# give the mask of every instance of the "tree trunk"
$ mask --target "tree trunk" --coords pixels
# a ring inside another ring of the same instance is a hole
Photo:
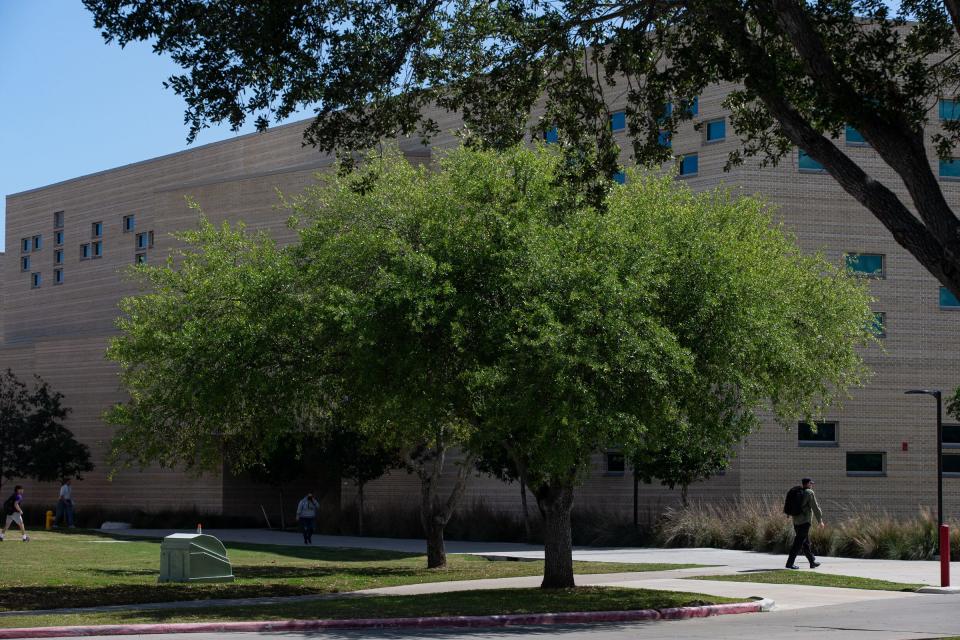
[[[474,463],[473,455],[469,455],[460,463],[455,483],[446,501],[441,501],[435,493],[442,473],[446,450],[442,443],[442,439],[438,438],[437,445],[431,456],[421,461],[418,472],[421,482],[421,522],[427,542],[428,569],[446,567],[446,556],[443,536],[445,527],[465,490],[467,477]]]
[[[363,537],[364,533],[364,483],[358,483],[358,499],[359,503],[358,518],[358,535]]]
[[[639,526],[639,507],[638,503],[639,483],[639,476],[635,469],[633,475],[633,525],[635,530],[637,530]]]
[[[521,473],[520,478],[520,487],[522,507],[525,541],[529,542],[531,538],[531,529],[528,509],[527,496],[527,489],[526,485],[525,474]]]
[[[444,539],[444,528],[446,523],[435,517],[429,518],[429,525],[425,531],[427,546],[427,556],[428,568],[442,568],[446,566],[447,562]]]
[[[681,495],[682,505],[685,509],[688,505],[688,485],[684,484],[681,489]]]
[[[544,516],[544,575],[541,587],[545,589],[554,588],[571,588],[575,587],[572,554],[571,514],[573,503],[573,486],[544,485],[536,493],[539,507]]]
[[[285,521],[285,515],[284,492],[282,486],[278,487],[280,502],[280,510],[281,530],[284,531],[286,530]]]

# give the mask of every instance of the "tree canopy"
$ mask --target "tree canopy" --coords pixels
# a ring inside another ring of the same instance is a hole
[[[942,124],[935,116],[938,98],[955,99],[960,79],[960,4],[955,0],[903,0],[895,12],[883,0],[767,0],[745,3],[734,0],[633,0],[604,4],[571,0],[485,3],[418,1],[314,0],[226,3],[203,0],[84,0],[107,42],[148,41],[185,69],[167,84],[186,100],[190,140],[209,123],[229,122],[235,129],[251,116],[260,130],[306,106],[316,110],[316,119],[306,131],[306,141],[326,151],[363,149],[386,137],[420,134],[426,141],[439,130],[427,106],[460,112],[473,140],[502,150],[553,125],[570,147],[571,175],[600,203],[603,180],[617,170],[618,151],[608,126],[609,101],[623,95],[634,158],[639,164],[669,160],[670,151],[659,144],[659,134],[692,117],[687,107],[706,86],[723,81],[735,85],[726,101],[733,127],[745,143],[729,157],[733,165],[753,155],[774,164],[795,145],[808,153],[889,230],[893,237],[945,286],[960,296],[960,222],[943,195],[926,150],[931,144],[942,158],[950,158],[960,133],[960,115],[950,101]],[[886,183],[855,163],[836,140],[847,124],[855,128],[898,178]],[[531,123],[529,113],[542,98],[547,106],[543,120]],[[907,197],[897,194],[901,180]]]

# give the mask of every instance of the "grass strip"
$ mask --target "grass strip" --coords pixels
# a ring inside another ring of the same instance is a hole
[[[889,591],[913,591],[925,585],[919,584],[912,584],[852,576],[840,575],[811,571],[783,570],[704,576],[696,576],[688,579],[775,584],[799,585]]]
[[[375,550],[226,543],[236,579],[232,584],[158,584],[160,548],[159,540],[123,540],[90,532],[76,533],[38,532],[29,544],[11,540],[0,543],[0,611],[42,609],[229,598],[270,597],[333,593],[420,583],[543,575],[543,562],[490,561],[474,556],[450,554],[445,569],[427,569],[425,555]],[[594,562],[574,562],[575,573],[588,574],[655,571],[697,567],[691,564],[625,564]]]
[[[536,613],[557,613],[575,611],[621,611],[743,602],[747,598],[735,599],[694,593],[612,587],[580,587],[573,589],[546,590],[538,588],[494,589],[397,596],[364,596],[352,595],[334,599],[290,604],[184,609],[0,617],[0,627],[7,628],[46,626],[192,622],[252,620],[377,618]]]

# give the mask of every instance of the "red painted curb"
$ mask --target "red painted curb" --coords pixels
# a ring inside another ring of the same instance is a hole
[[[271,621],[152,624],[47,627],[0,629],[0,640],[20,638],[47,638],[71,636],[94,636],[184,633],[265,632],[315,631],[329,629],[468,627],[497,627],[517,625],[539,625],[602,622],[625,622],[662,619],[669,620],[757,612],[761,611],[761,602],[749,602],[732,604],[652,610],[549,613],[543,614],[515,614],[480,616],[452,616],[411,618],[333,619]]]

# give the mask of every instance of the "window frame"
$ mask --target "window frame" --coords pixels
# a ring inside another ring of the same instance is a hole
[[[699,154],[696,152],[689,153],[678,156],[678,178],[685,179],[696,177],[699,175]],[[689,173],[683,173],[685,163],[688,158],[693,158],[696,165],[696,169]]]
[[[80,246],[80,261],[91,259],[92,252],[91,251],[91,243],[82,243]]]
[[[32,244],[32,240],[29,236],[21,239],[21,253],[26,254],[31,252]]]
[[[726,141],[726,117],[709,120],[704,123],[704,144],[714,144]],[[710,137],[710,131],[711,125],[719,124],[722,125],[723,131],[722,130],[723,135],[721,137],[713,138]]]
[[[942,449],[960,449],[960,438],[955,442],[947,442],[945,439],[942,443]],[[944,432],[948,428],[956,428],[960,432],[960,423],[947,423],[942,425]]]
[[[32,251],[42,251],[42,234],[37,234],[32,236],[31,240],[32,246]]]
[[[938,305],[939,309],[952,312],[956,311],[960,311],[960,298],[958,298],[944,286],[939,286],[939,296]],[[944,305],[945,294],[957,301],[957,304]]]
[[[64,281],[63,268],[55,268],[54,271],[54,283],[53,281],[54,286],[62,285]]]
[[[960,119],[960,99],[956,98],[938,98],[938,117],[941,122],[953,121]],[[944,114],[944,103],[948,102],[952,104],[952,112],[955,117],[946,117]]]
[[[64,265],[64,254],[62,248],[56,248],[53,252],[54,256],[53,265]]]
[[[136,223],[135,214],[131,214],[123,216],[123,224],[122,222],[123,233],[128,233],[135,232],[135,227]]]
[[[60,229],[54,232],[54,247],[62,247],[64,244],[65,234],[64,230]]]
[[[814,421],[813,423],[819,428],[828,425],[832,425],[833,429],[833,440],[807,440],[801,439],[803,426],[811,423],[804,421],[797,422],[797,443],[799,447],[805,447],[834,448],[839,446],[838,433],[838,421],[825,420],[823,421]]]
[[[103,237],[103,222],[101,221],[91,223],[91,239],[98,239]]]
[[[870,329],[874,336],[879,339],[885,339],[887,336],[886,312],[873,312],[874,319],[870,326]],[[878,318],[879,320],[879,331],[874,331],[878,326]]]
[[[31,270],[31,256],[29,254],[20,256],[20,269],[21,273],[30,272]]]
[[[886,254],[879,253],[859,252],[849,252],[844,254],[844,266],[848,273],[857,277],[873,279],[886,279],[887,275],[886,270],[887,267]],[[880,259],[880,273],[869,273],[850,269],[850,258],[855,257],[863,257],[866,256],[878,256]]]
[[[797,166],[798,172],[812,174],[826,174],[827,172],[824,167],[804,150],[798,148],[797,161]],[[816,167],[803,167],[802,162],[805,157],[810,159],[810,161],[816,164]]]
[[[64,210],[54,211],[54,222],[53,226],[54,230],[61,230],[64,228],[65,218],[65,214]]]
[[[42,284],[42,276],[41,272],[31,272],[31,289],[37,289],[41,288]]]
[[[618,449],[610,449],[604,452],[604,477],[623,477],[626,473],[626,460],[623,451]],[[610,462],[612,457],[618,457],[619,457],[621,463],[622,469],[618,470],[611,468]]]
[[[944,464],[946,458],[960,459],[960,452],[956,449],[952,449],[948,451],[945,451],[942,455],[943,460],[942,461],[943,477],[948,478],[960,478],[960,471],[946,471],[946,464]]]
[[[887,477],[887,456],[885,451],[867,450],[869,451],[847,451],[845,457],[845,468],[847,477]],[[850,455],[881,455],[881,471],[852,471],[849,469]]]
[[[134,258],[134,265],[144,264],[148,263],[147,262],[147,254],[144,252],[136,252]]]
[[[845,146],[852,147],[868,147],[870,146],[863,136],[862,133],[850,124],[845,124],[844,137]],[[857,136],[859,136],[860,140],[850,140],[850,134],[851,131],[855,132]]]
[[[92,253],[92,259],[99,259],[103,257],[103,240],[96,240],[91,243]]]
[[[937,177],[942,180],[949,181],[960,181],[960,157],[951,157],[948,162],[938,158],[938,172]],[[955,168],[956,173],[951,175],[944,173],[944,166],[948,167]]]
[[[625,110],[621,109],[609,113],[609,121],[611,132],[619,132],[626,131],[627,127]],[[615,118],[622,118],[623,124],[619,127],[615,125]]]

